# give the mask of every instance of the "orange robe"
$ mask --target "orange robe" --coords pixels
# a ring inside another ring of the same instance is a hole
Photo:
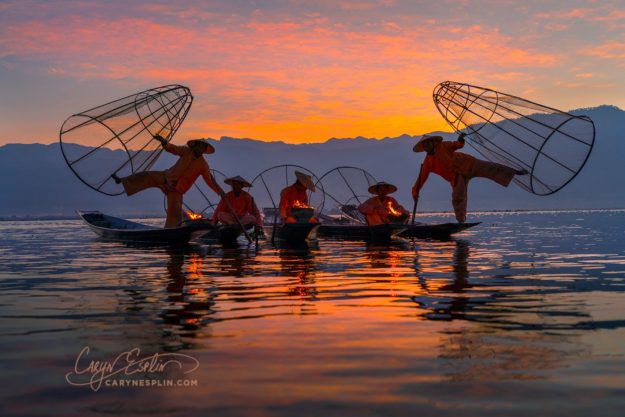
[[[435,149],[434,155],[427,155],[424,160],[420,174],[413,187],[413,196],[421,189],[431,172],[438,174],[450,183],[452,187],[452,203],[457,221],[462,223],[466,221],[466,217],[468,198],[468,183],[470,179],[477,177],[487,178],[507,187],[517,171],[510,167],[492,162],[479,160],[472,156],[455,150],[462,148],[465,144],[457,141],[451,142],[440,142]]]
[[[217,192],[218,188],[214,181],[208,164],[202,155],[196,158],[187,146],[179,146],[168,144],[163,148],[168,152],[180,156],[174,165],[165,171],[147,171],[136,173],[122,179],[122,184],[127,195],[129,196],[146,189],[154,187],[160,188],[167,198],[167,217],[165,227],[170,228],[179,226],[182,221],[182,208],[183,196],[193,184],[197,178],[201,175],[208,186]]]
[[[421,173],[413,188],[420,190],[431,172],[436,173],[453,185],[455,181],[456,174],[460,174],[468,176],[475,162],[476,158],[470,155],[460,152],[456,152],[456,150],[462,148],[465,144],[455,141],[446,141],[438,144],[435,151],[434,155],[426,155],[422,165]]]
[[[214,212],[213,221],[228,219],[228,217],[232,216],[231,207],[243,224],[249,223],[245,220],[252,220],[253,216],[253,223],[258,226],[262,226],[262,219],[259,211],[251,195],[245,191],[241,191],[238,198],[233,191],[229,191],[225,197],[230,204],[230,207],[229,207],[223,197]],[[236,223],[236,219],[233,219]]]
[[[286,219],[291,216],[291,210],[296,203],[297,202],[304,205],[308,205],[308,197],[306,188],[299,190],[294,184],[283,189],[280,196],[280,201],[279,206],[280,212],[280,216],[282,219]]]
[[[358,208],[359,211],[366,216],[368,224],[373,226],[379,224],[390,223],[388,216],[392,214],[388,207],[389,203],[394,210],[403,214],[407,214],[407,212],[393,197],[387,196],[375,196],[362,203]]]
[[[177,191],[183,194],[186,193],[200,175],[202,176],[208,186],[212,188],[214,183],[209,166],[203,156],[196,158],[191,150],[186,146],[177,146],[172,144],[168,144],[163,148],[168,152],[180,156],[177,162],[171,167],[164,171],[166,179],[168,184],[173,186]]]

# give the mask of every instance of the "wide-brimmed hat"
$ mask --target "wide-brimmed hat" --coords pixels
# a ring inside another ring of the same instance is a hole
[[[204,145],[205,145],[205,149],[203,153],[210,154],[214,153],[215,151],[214,147],[205,139],[192,139],[187,142],[187,146],[192,146],[193,142],[198,142]]]
[[[316,191],[316,187],[311,176],[309,175],[296,170],[294,173],[298,181],[311,191],[315,192]]]
[[[369,193],[374,194],[378,194],[381,187],[385,187],[390,188],[389,194],[397,191],[397,187],[394,185],[383,181],[377,183],[373,185],[368,188]]]
[[[438,144],[443,141],[443,137],[436,135],[431,136],[429,135],[424,135],[416,144],[413,148],[414,153],[415,152],[421,152],[425,151],[423,144],[424,142],[429,140],[434,141],[435,144]]]
[[[242,186],[244,187],[249,187],[253,186],[246,180],[242,177],[238,175],[237,176],[228,178],[224,180],[224,183],[230,185],[234,182],[238,182],[244,185]]]

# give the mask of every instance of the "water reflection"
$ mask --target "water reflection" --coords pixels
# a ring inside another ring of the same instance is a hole
[[[294,314],[301,315],[306,315],[317,314],[317,309],[314,303],[317,299],[318,291],[316,285],[316,271],[315,258],[313,252],[307,247],[300,247],[297,249],[292,248],[279,250],[280,267],[281,275],[286,279],[286,295],[299,300]]]
[[[164,406],[186,415],[215,414],[246,403],[250,415],[298,415],[307,410],[320,415],[333,407],[346,415],[360,415],[374,409],[385,415],[412,415],[424,404],[436,404],[453,411],[480,398],[501,399],[500,403],[484,405],[478,412],[494,407],[493,415],[530,415],[536,405],[516,410],[548,384],[568,408],[564,414],[574,415],[577,397],[605,398],[602,407],[622,401],[625,282],[624,214],[608,219],[578,215],[500,216],[485,222],[483,228],[449,241],[418,241],[378,247],[356,242],[324,241],[303,250],[262,244],[258,251],[246,248],[196,247],[179,250],[156,247],[149,249],[99,241],[77,224],[0,227],[0,238],[11,243],[0,248],[0,342],[11,374],[39,404],[58,394],[71,399],[77,392],[63,384],[62,377],[76,352],[87,344],[99,348],[105,358],[137,345],[147,352],[180,348],[201,359],[200,388],[157,392]],[[107,390],[107,398],[141,407],[140,401],[126,392]],[[9,399],[11,404],[30,404],[24,396]],[[202,404],[208,409],[190,409],[188,404]],[[41,391],[43,373],[50,389]],[[144,390],[143,402],[156,391]],[[436,415],[438,410],[424,409],[424,414]],[[599,387],[588,394],[588,386]]]
[[[216,287],[210,276],[205,276],[202,271],[204,258],[202,254],[194,251],[182,251],[170,248],[167,252],[169,258],[166,265],[167,277],[167,299],[162,309],[161,316],[165,324],[170,325],[164,333],[165,338],[178,337],[197,337],[201,329],[211,322],[211,318],[217,312],[214,308]]]

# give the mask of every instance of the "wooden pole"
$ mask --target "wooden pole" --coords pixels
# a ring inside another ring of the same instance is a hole
[[[414,198],[414,202],[412,214],[412,218],[411,225],[414,225],[416,212],[419,196],[419,191],[418,189],[416,195]],[[423,164],[421,164],[418,177],[417,180],[417,184],[418,182],[419,184],[422,171]]]

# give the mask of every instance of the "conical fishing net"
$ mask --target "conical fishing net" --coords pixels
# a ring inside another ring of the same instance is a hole
[[[294,184],[296,180],[295,171],[299,171],[312,177],[314,183],[318,184],[316,192],[308,191],[308,202],[318,213],[323,210],[324,198],[323,187],[319,185],[319,180],[314,173],[304,167],[286,164],[272,167],[265,170],[259,174],[253,179],[250,191],[259,209],[264,213],[266,222],[273,223],[274,216],[277,212],[279,207],[281,191],[288,186]]]
[[[60,131],[61,150],[68,165],[78,178],[96,191],[109,195],[120,195],[124,189],[111,178],[112,173],[122,177],[135,173],[148,170],[154,163],[162,151],[161,143],[153,139],[153,135],[159,134],[168,141],[172,139],[189,111],[193,98],[188,88],[177,85],[167,85],[131,95],[71,116],[63,124]]]
[[[485,88],[450,81],[446,81],[438,85],[434,90],[433,97],[438,110],[448,123],[457,131],[465,131],[467,142],[488,160],[515,168],[528,170],[529,175],[518,175],[513,179],[518,185],[530,192],[539,195],[547,195],[552,194],[564,187],[580,172],[589,156],[593,146],[595,137],[595,126],[588,116],[579,116],[541,105],[521,98]]]
[[[367,200],[372,196],[368,191],[369,187],[377,182],[375,178],[365,170],[355,167],[344,166],[332,169],[321,176],[318,183],[322,185],[325,201],[322,217],[327,221],[339,221],[346,220],[351,222],[355,221],[365,223],[364,216],[357,209],[358,206]]]

